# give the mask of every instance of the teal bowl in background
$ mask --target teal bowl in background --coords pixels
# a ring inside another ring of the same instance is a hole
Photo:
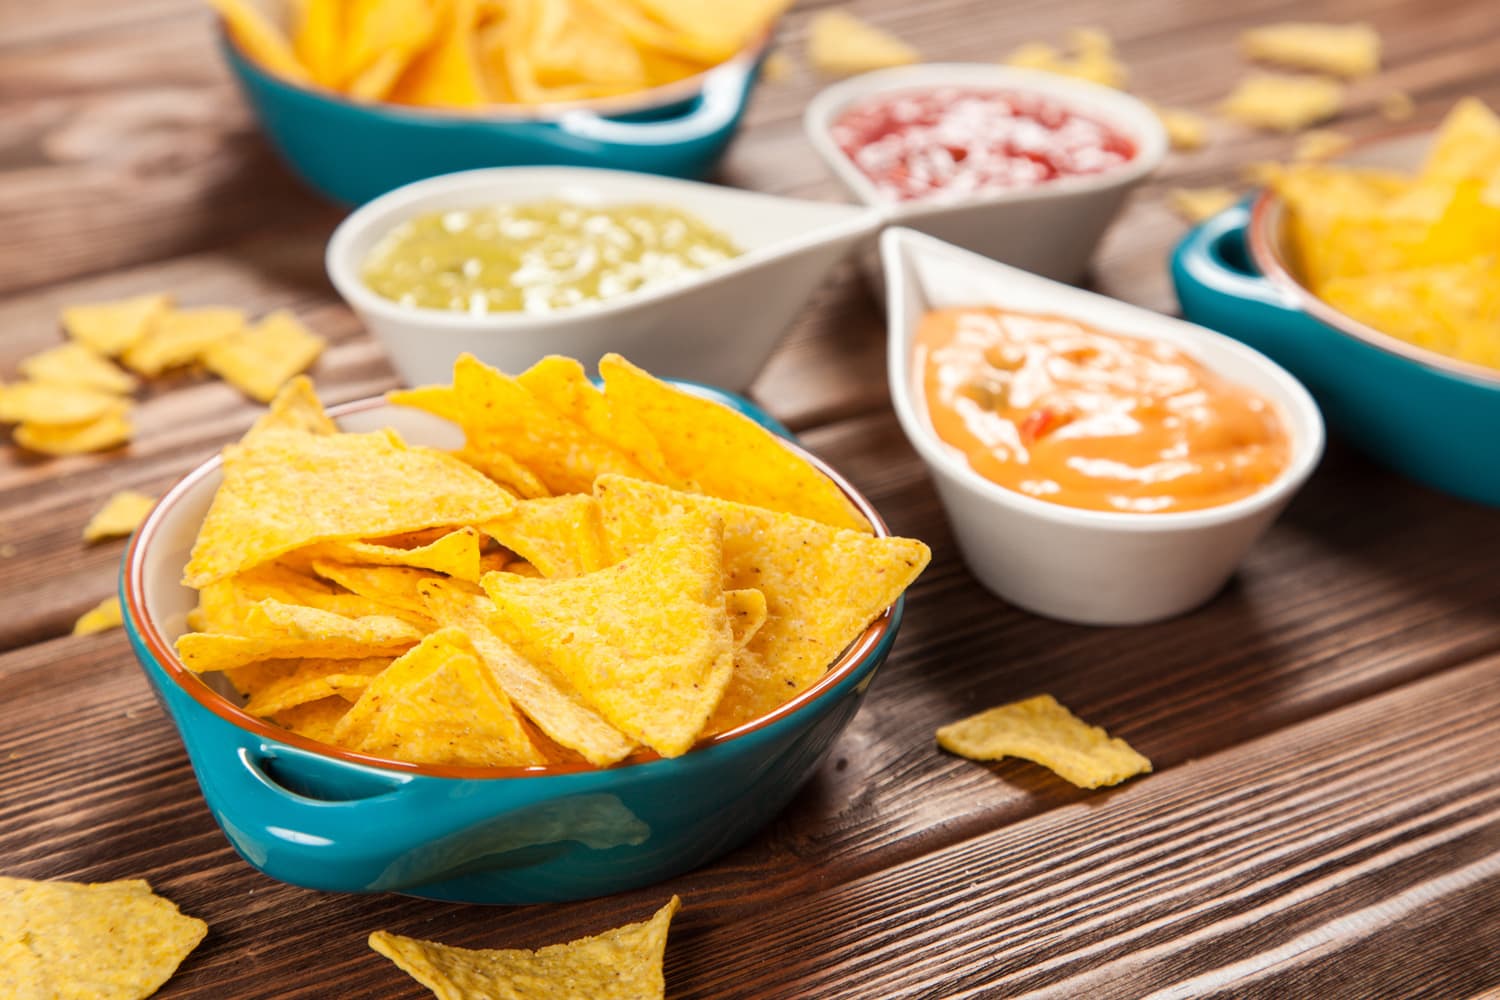
[[[1293,277],[1281,247],[1281,204],[1273,194],[1263,192],[1254,202],[1237,205],[1200,224],[1179,243],[1171,257],[1171,273],[1185,318],[1224,333],[1266,354],[1302,381],[1318,402],[1330,427],[1385,466],[1438,490],[1485,505],[1500,506],[1500,372],[1452,359],[1374,330],[1317,299]]]
[[[331,200],[355,206],[405,184],[436,175],[486,167],[549,165],[601,167],[695,179],[705,177],[721,158],[738,127],[768,45],[769,35],[737,56],[697,76],[636,95],[556,108],[504,105],[490,111],[472,113],[354,101],[332,92],[286,82],[254,64],[221,34],[220,46],[228,65],[272,145],[297,175]]]
[[[470,903],[521,904],[592,898],[652,884],[708,863],[746,841],[772,819],[811,776],[857,710],[877,670],[890,651],[902,616],[902,601],[887,609],[814,686],[763,719],[706,740],[674,760],[642,752],[610,768],[571,766],[497,769],[442,767],[384,761],[310,741],[244,713],[235,701],[183,667],[171,647],[196,596],[178,582],[196,531],[219,480],[218,458],[197,468],[164,497],[131,541],[122,570],[121,593],[127,634],[141,666],[182,740],[207,806],[235,850],[256,869],[280,881],[327,892],[392,892]],[[443,446],[456,445],[457,429],[427,415],[372,400],[331,410],[346,429],[360,431],[395,425],[408,439]],[[691,385],[782,434],[786,430],[745,399]],[[882,534],[886,529],[872,506],[819,461]]]

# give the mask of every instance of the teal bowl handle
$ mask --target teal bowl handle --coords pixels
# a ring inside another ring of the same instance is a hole
[[[695,144],[718,139],[737,122],[744,109],[750,89],[759,71],[759,61],[748,62],[736,60],[719,66],[704,74],[701,89],[679,113],[645,120],[605,117],[591,110],[581,109],[564,112],[556,120],[556,128],[576,138],[593,142],[632,147],[651,147]]]

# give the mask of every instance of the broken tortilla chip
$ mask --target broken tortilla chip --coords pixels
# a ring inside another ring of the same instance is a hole
[[[102,356],[114,357],[141,339],[155,320],[172,306],[172,298],[164,294],[148,294],[122,300],[63,307],[61,315],[62,325],[70,337]]]
[[[121,401],[115,409],[93,421],[77,424],[23,423],[14,430],[13,436],[16,443],[33,452],[61,456],[87,453],[107,450],[128,443],[133,433],[133,425],[128,416],[129,404]]]
[[[157,315],[148,326],[144,335],[125,348],[119,358],[125,366],[142,375],[155,376],[167,370],[201,360],[207,350],[217,343],[239,332],[245,325],[245,316],[242,310],[228,307],[203,307],[191,309],[166,310]]]
[[[80,341],[70,341],[22,359],[18,366],[22,375],[35,382],[84,387],[102,392],[121,395],[131,393],[138,384],[135,378]]]
[[[948,751],[975,760],[996,760],[1006,757],[1019,757],[1042,765],[1077,787],[1090,789],[1117,784],[1130,777],[1151,771],[1151,762],[1120,739],[1111,737],[1101,728],[1082,722],[1048,694],[994,708],[938,729],[937,742]]]
[[[123,615],[118,596],[112,596],[105,599],[77,619],[72,630],[72,635],[88,635],[120,627],[123,623]]]
[[[113,494],[101,509],[96,512],[84,528],[83,537],[86,543],[127,536],[136,529],[156,503],[155,498],[137,491],[125,490]]]
[[[1344,88],[1337,82],[1319,77],[1258,73],[1245,78],[1219,106],[1220,114],[1251,127],[1277,131],[1293,132],[1334,117],[1343,108]]]
[[[892,34],[862,20],[845,10],[836,8],[818,12],[811,20],[808,38],[808,59],[817,72],[830,76],[850,76],[879,69],[911,64],[920,61],[920,55],[915,49]]]
[[[212,344],[203,353],[203,360],[207,368],[249,396],[261,402],[270,402],[286,383],[311,365],[323,350],[326,341],[308,331],[290,312],[283,310],[268,315],[253,326],[241,329]]]
[[[1375,29],[1366,23],[1332,24],[1291,22],[1256,27],[1243,32],[1239,40],[1242,51],[1251,59],[1287,67],[1348,78],[1370,76],[1378,71],[1381,53],[1381,40]]]

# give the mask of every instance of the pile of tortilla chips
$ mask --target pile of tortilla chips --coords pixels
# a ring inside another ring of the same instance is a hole
[[[1456,358],[1500,369],[1500,119],[1478,99],[1466,98],[1453,107],[1438,131],[1425,161],[1415,176],[1385,170],[1312,164],[1291,165],[1273,173],[1271,183],[1289,207],[1286,235],[1296,271],[1310,290],[1343,312],[1383,332]]]
[[[224,480],[202,525],[184,576],[201,600],[176,648],[188,669],[221,672],[246,699],[246,710],[311,738],[379,757],[421,763],[497,766],[616,762],[642,746],[668,757],[684,753],[702,738],[758,719],[813,684],[916,577],[930,557],[922,542],[878,536],[834,481],[753,421],[719,404],[660,382],[615,355],[601,360],[602,392],[573,360],[551,357],[513,378],[465,356],[456,365],[453,384],[394,392],[390,400],[446,418],[464,431],[465,443],[453,453],[407,443],[396,432],[340,433],[323,413],[305,378],[294,381],[244,439],[224,452]]]
[[[705,3],[700,0],[306,0],[299,4],[265,0],[207,0],[222,15],[240,50],[267,70],[292,82],[323,87],[359,100],[445,108],[475,108],[492,104],[536,104],[577,101],[634,93],[693,76],[734,56],[764,32],[791,0],[738,0],[732,3]]]

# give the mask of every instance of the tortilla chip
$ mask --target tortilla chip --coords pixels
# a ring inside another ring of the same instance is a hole
[[[543,358],[516,378],[536,399],[560,415],[568,417],[594,436],[630,456],[651,480],[666,481],[673,476],[655,436],[640,419],[617,399],[602,392],[589,380],[581,363],[574,359],[554,355]]]
[[[72,630],[72,635],[88,635],[120,627],[123,623],[123,613],[118,597],[113,596],[103,600],[92,609],[86,612],[76,620]]]
[[[611,564],[602,533],[596,501],[589,494],[570,494],[566,496],[519,501],[505,516],[479,524],[479,529],[535,566],[542,576],[553,578],[568,578],[596,571]]]
[[[720,60],[732,57],[759,35],[792,4],[792,0],[739,0],[733,3],[724,3],[720,0],[636,0],[637,5],[651,17],[679,34],[689,36],[710,48]]]
[[[737,649],[748,645],[768,619],[768,606],[764,593],[752,588],[737,590],[728,590],[724,592],[726,612],[729,616],[733,641]]]
[[[636,744],[603,719],[564,678],[523,657],[495,632],[496,607],[490,599],[449,581],[429,581],[420,586],[431,615],[446,627],[460,628],[504,691],[546,735],[563,747],[576,751],[595,766],[605,766],[626,757]]]
[[[386,599],[386,595],[371,597],[352,587],[353,593],[344,592],[339,586],[282,563],[271,563],[207,585],[199,593],[199,631],[239,634],[245,632],[247,616],[260,601],[269,599],[288,604],[302,605],[348,618],[386,616],[399,618],[424,631],[430,630],[432,623],[418,602],[407,607]]]
[[[808,38],[808,59],[819,73],[830,76],[850,76],[878,69],[911,64],[920,61],[920,53],[895,36],[862,20],[841,8],[817,12],[811,20]]]
[[[167,294],[149,294],[116,301],[64,307],[61,314],[62,325],[71,338],[101,355],[113,358],[141,339],[155,320],[172,306],[173,299]]]
[[[387,396],[392,403],[423,409],[458,425],[466,435],[465,455],[476,455],[482,463],[492,453],[505,453],[529,470],[554,494],[590,492],[596,475],[613,472],[640,477],[645,472],[631,457],[540,401],[516,379],[486,366],[466,353],[456,361],[453,386],[431,386],[393,392]]]
[[[869,533],[871,526],[836,483],[769,431],[728,407],[661,382],[616,354],[607,354],[598,363],[609,395],[615,396],[621,409],[634,414],[659,442],[667,465],[677,474],[677,485],[689,485],[707,495],[806,517],[834,526]]]
[[[132,490],[125,490],[113,494],[102,508],[96,512],[84,528],[83,537],[86,543],[127,536],[137,528],[157,502],[154,497]]]
[[[455,456],[507,490],[518,497],[528,499],[551,496],[551,493],[541,479],[510,455],[495,449],[482,453],[466,447],[454,452]]]
[[[127,406],[117,395],[75,385],[24,381],[0,387],[0,422],[53,426],[87,424],[124,411]]]
[[[224,479],[205,518],[185,572],[184,584],[198,588],[315,542],[372,537],[444,525],[470,524],[500,516],[510,509],[515,500],[489,480],[451,456],[434,449],[406,445],[394,432],[322,435],[272,429],[225,450]]]
[[[1197,113],[1183,109],[1156,107],[1155,110],[1166,132],[1172,149],[1183,151],[1190,151],[1198,149],[1205,145],[1209,137],[1209,131],[1207,120]]]
[[[320,543],[300,552],[310,558],[352,564],[407,567],[430,570],[476,584],[480,576],[480,534],[475,528],[465,527],[447,533],[426,545],[404,548],[361,541],[344,541]]]
[[[1420,181],[1424,186],[1451,187],[1466,181],[1477,181],[1484,185],[1500,185],[1500,118],[1478,98],[1466,97],[1456,103],[1445,117],[1430,147],[1420,173]]]
[[[266,71],[287,81],[298,83],[312,83],[306,68],[298,61],[290,40],[277,24],[251,0],[206,0],[225,21],[229,33],[243,54]]]
[[[624,561],[607,569],[566,580],[532,580],[505,573],[487,575],[482,583],[497,607],[496,630],[524,656],[564,678],[619,731],[671,758],[690,750],[728,683],[733,663],[733,641],[722,590],[722,519],[704,510],[684,511],[652,541]]]
[[[469,950],[377,931],[370,935],[369,946],[395,963],[442,1000],[519,1000],[523,998],[587,998],[591,1000],[665,1000],[663,958],[671,919],[681,905],[676,895],[650,919],[564,944],[548,946],[537,950]]]
[[[1167,191],[1167,202],[1172,211],[1189,223],[1196,224],[1225,210],[1237,202],[1241,196],[1233,189],[1222,187],[1202,188],[1172,188]]]
[[[106,393],[121,395],[131,393],[139,384],[135,378],[80,341],[69,341],[55,347],[24,358],[18,364],[22,375],[35,382],[82,387]]]
[[[399,655],[421,640],[422,633],[409,623],[388,615],[350,618],[318,609],[267,599],[256,604],[246,614],[239,634],[187,633],[178,638],[175,648],[185,667],[196,672],[223,670],[262,660],[304,657],[355,659]]]
[[[399,103],[458,108],[482,106],[489,101],[476,57],[475,34],[477,18],[476,0],[442,0],[436,6],[438,13],[435,42],[415,57],[390,94],[390,100]]]
[[[344,37],[343,0],[302,0],[292,37],[292,46],[298,62],[305,68],[316,83],[329,87],[337,87],[344,79],[342,48]]]
[[[181,913],[175,904],[153,893],[146,881],[134,880],[92,884],[0,877],[0,991],[16,1000],[59,998],[88,998],[92,1000],[144,1000],[163,986],[207,933],[207,923]]]
[[[334,730],[342,717],[349,709],[350,703],[340,696],[331,696],[285,709],[275,717],[276,724],[297,734],[318,742],[336,745],[333,735]]]
[[[291,313],[283,310],[272,313],[253,326],[239,330],[211,345],[201,356],[207,368],[249,396],[261,402],[269,402],[289,380],[309,367],[324,349],[325,341],[307,330]]]
[[[246,434],[245,440],[268,430],[293,430],[319,435],[335,434],[339,432],[337,425],[326,414],[309,378],[299,375],[287,382],[270,402],[268,411],[260,416]]]
[[[761,69],[761,77],[765,82],[774,84],[788,81],[797,75],[796,64],[788,53],[780,48],[769,53],[763,61]]]
[[[372,681],[335,729],[334,736],[342,746],[372,755],[416,763],[480,766],[526,766],[547,763],[527,734],[525,724],[490,672],[479,663],[463,630],[448,628],[430,634]]]
[[[128,443],[133,433],[133,425],[128,416],[129,405],[122,402],[111,412],[91,422],[65,425],[23,423],[14,430],[13,436],[16,443],[33,452],[55,455],[73,455],[107,450]]]
[[[1091,28],[1077,28],[1069,32],[1068,50],[1065,54],[1047,43],[1035,42],[1024,44],[1012,52],[1004,61],[1006,65],[1063,75],[1115,89],[1123,89],[1128,81],[1128,69],[1116,58],[1112,39],[1102,30]]]
[[[762,716],[821,678],[832,663],[904,591],[931,559],[927,546],[915,540],[878,537],[748,505],[675,491],[659,485],[612,476],[601,478],[596,487],[606,538],[615,557],[626,557],[648,545],[686,508],[710,511],[723,517],[723,583],[727,590],[754,588],[764,593],[769,616],[737,659],[734,675],[707,731],[720,732]]]
[[[1336,24],[1294,23],[1267,25],[1247,30],[1240,35],[1240,47],[1248,58],[1287,67],[1349,78],[1368,76],[1378,72],[1381,53],[1381,38],[1371,25],[1363,23]]]
[[[1300,135],[1294,147],[1292,157],[1297,162],[1314,162],[1331,159],[1341,154],[1349,148],[1353,140],[1345,134],[1325,129],[1314,129]]]
[[[242,310],[225,307],[207,307],[191,309],[163,311],[151,322],[143,336],[125,348],[119,357],[124,365],[142,375],[155,376],[169,369],[200,360],[212,346],[242,330],[246,319]]]
[[[1219,110],[1225,117],[1253,127],[1276,131],[1293,132],[1337,116],[1343,106],[1345,88],[1335,81],[1314,77],[1259,73],[1245,78],[1219,106]]]
[[[385,609],[382,613],[407,620],[430,632],[433,621],[420,591],[420,585],[427,581],[444,579],[440,574],[427,570],[396,566],[366,566],[316,559],[310,564],[317,574],[336,583],[359,597]],[[477,586],[470,589],[475,593],[479,592]]]
[[[393,663],[392,657],[369,657],[348,659],[307,658],[292,660],[271,660],[232,669],[232,681],[237,689],[248,695],[245,710],[254,715],[271,718],[295,707],[334,696],[349,702],[355,701],[378,675]]]
[[[1085,724],[1049,695],[1043,695],[994,708],[936,730],[938,744],[948,751],[975,760],[996,760],[1006,757],[1018,757],[1038,763],[1080,788],[1096,788],[1115,784],[1152,769],[1150,761],[1120,739],[1111,737],[1101,728]]]

